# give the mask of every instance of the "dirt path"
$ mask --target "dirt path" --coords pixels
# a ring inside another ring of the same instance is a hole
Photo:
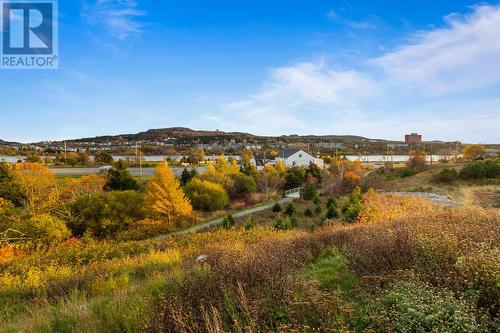
[[[194,226],[187,229],[171,233],[166,235],[161,235],[155,239],[166,239],[170,237],[175,237],[191,233],[194,233],[209,229],[216,226],[222,224],[225,217],[220,217]],[[266,205],[256,206],[243,210],[233,214],[232,215],[234,218],[247,216],[252,214],[272,208],[275,203],[267,204]],[[294,198],[284,198],[276,202],[282,204],[290,202],[294,200]]]

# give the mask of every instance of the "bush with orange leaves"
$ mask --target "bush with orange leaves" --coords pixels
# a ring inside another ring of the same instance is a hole
[[[344,190],[345,191],[349,191],[358,186],[361,184],[361,179],[360,175],[354,172],[349,170],[345,174],[342,180],[342,186]]]
[[[59,196],[62,201],[72,201],[76,200],[79,196],[88,195],[86,196],[102,193],[107,182],[107,176],[93,174],[91,175],[83,176],[79,178],[65,178],[59,190],[60,191]]]

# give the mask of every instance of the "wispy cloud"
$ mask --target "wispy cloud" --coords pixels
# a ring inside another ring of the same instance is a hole
[[[433,138],[452,139],[460,135],[464,139],[500,142],[500,97],[497,89],[500,83],[500,6],[479,6],[473,8],[472,13],[464,16],[455,15],[446,17],[447,27],[417,33],[409,37],[409,42],[375,59],[363,59],[357,69],[340,68],[323,60],[300,63],[271,70],[269,76],[256,93],[224,105],[219,114],[225,121],[217,125],[265,134],[290,133],[364,133],[368,135],[399,138],[404,130],[418,130]],[[468,126],[457,126],[460,122]]]
[[[327,18],[339,24],[344,25],[350,28],[357,29],[374,29],[378,26],[375,23],[369,20],[359,20],[359,21],[346,18],[340,15],[335,11],[330,9],[327,13]]]
[[[141,35],[143,31],[143,24],[138,18],[147,15],[145,11],[138,8],[138,3],[133,0],[91,0],[84,2],[82,9],[82,16],[88,23],[96,28],[103,27],[107,35],[122,41]]]
[[[464,16],[456,14],[448,15],[445,19],[449,27],[416,33],[411,38],[410,43],[403,45],[398,49],[373,60],[374,64],[382,68],[388,76],[397,83],[421,89],[430,94],[444,94],[481,88],[500,82],[500,6],[477,6],[472,13]]]

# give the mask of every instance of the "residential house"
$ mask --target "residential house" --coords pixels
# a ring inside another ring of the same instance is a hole
[[[315,157],[300,149],[282,149],[275,158],[276,162],[277,161],[282,159],[286,167],[297,166],[308,166],[311,162],[317,165],[321,168],[324,168],[324,161],[319,158],[315,158]]]

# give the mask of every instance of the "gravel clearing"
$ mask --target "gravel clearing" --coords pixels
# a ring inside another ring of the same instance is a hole
[[[420,197],[428,199],[433,201],[439,204],[449,206],[458,206],[459,202],[443,194],[440,194],[432,192],[383,192],[383,194],[402,195]]]

